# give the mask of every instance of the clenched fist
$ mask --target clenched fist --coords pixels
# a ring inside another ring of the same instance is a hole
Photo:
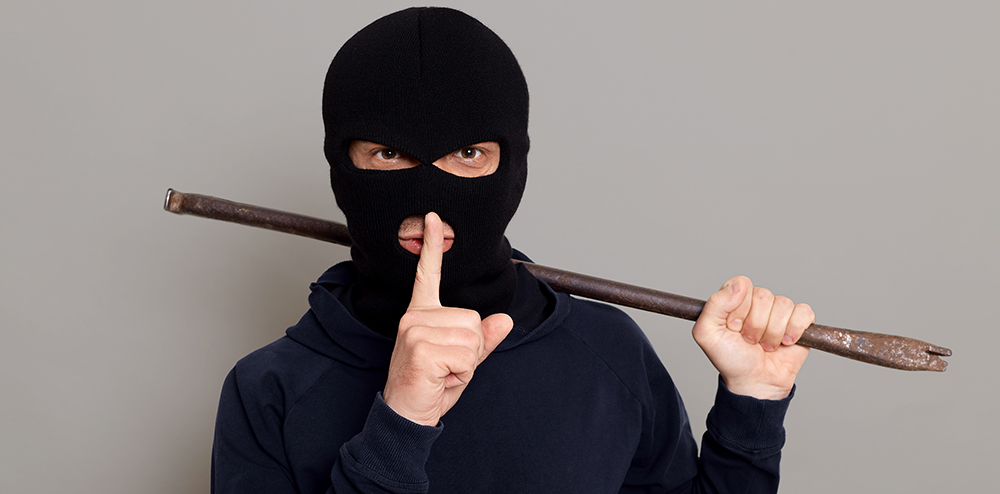
[[[739,276],[727,281],[721,289],[710,297],[693,328],[693,337],[720,373],[727,387],[734,393],[762,399],[781,399],[789,395],[796,377],[808,354],[809,348],[795,345],[805,329],[816,320],[812,310],[807,304],[795,304],[787,297],[775,296],[766,288],[754,287],[749,277]]]

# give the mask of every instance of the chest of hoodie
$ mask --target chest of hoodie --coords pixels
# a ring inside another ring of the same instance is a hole
[[[553,484],[563,488],[581,481],[591,487],[611,480],[611,486],[626,471],[637,446],[642,427],[642,406],[629,389],[627,372],[616,371],[609,358],[625,360],[628,355],[608,356],[608,344],[591,341],[580,334],[612,332],[619,321],[594,318],[592,314],[572,314],[573,301],[562,293],[550,318],[532,331],[514,331],[480,367],[459,402],[441,419],[445,429],[434,445],[426,467],[432,486],[455,481],[457,486],[485,482],[484,487],[513,475],[533,486]],[[346,334],[339,343],[335,329],[328,339],[332,365],[288,410],[283,428],[285,447],[294,476],[326,479],[342,445],[360,431],[377,392],[384,387],[392,347],[376,338],[368,341],[345,326]],[[338,314],[341,323],[349,327],[352,322]],[[374,355],[356,355],[364,349]],[[336,322],[325,316],[327,324]]]

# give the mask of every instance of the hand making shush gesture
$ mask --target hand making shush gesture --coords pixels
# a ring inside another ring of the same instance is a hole
[[[438,215],[432,212],[424,217],[423,240],[410,304],[400,323],[383,397],[387,405],[400,415],[419,424],[436,426],[441,418],[457,401],[472,378],[476,368],[511,331],[514,323],[507,314],[495,314],[483,319],[473,310],[440,306],[439,292],[444,241],[443,225]]]

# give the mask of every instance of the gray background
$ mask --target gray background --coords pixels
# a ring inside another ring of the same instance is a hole
[[[945,374],[895,372],[813,351],[799,378],[799,391],[788,416],[782,492],[986,492],[999,460],[995,366],[1000,248],[997,164],[1000,160],[1000,10],[995,2],[760,2],[735,4],[606,2],[563,7],[535,2],[453,2],[495,29],[519,56],[532,92],[530,176],[524,203],[508,232],[513,243],[541,263],[703,298],[736,273],[814,307],[822,324],[913,336],[955,349]],[[340,220],[327,179],[319,105],[325,67],[345,39],[376,17],[405,6],[403,2],[169,2],[5,0],[0,8],[0,260],[0,492],[207,492],[214,415],[222,380],[238,358],[276,338],[306,310],[307,286],[328,266],[349,256],[346,249],[306,239],[163,212],[162,199],[168,187]],[[699,438],[714,393],[716,374],[689,336],[690,323],[635,312],[683,392]]]

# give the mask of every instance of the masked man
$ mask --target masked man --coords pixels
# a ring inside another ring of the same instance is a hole
[[[775,296],[741,276],[728,281],[711,297],[693,331],[696,340],[720,373],[719,389],[699,455],[680,396],[643,333],[622,311],[556,292],[509,259],[523,256],[512,249],[503,234],[520,201],[526,181],[528,90],[518,63],[503,41],[477,20],[452,9],[416,8],[394,13],[367,26],[344,45],[330,65],[324,92],[325,152],[330,165],[333,190],[353,236],[352,261],[333,266],[311,286],[310,309],[284,337],[241,360],[227,378],[220,403],[213,454],[212,489],[218,493],[491,492],[519,493],[710,492],[776,492],[783,423],[795,377],[808,352],[794,342],[814,319],[809,307]]]

